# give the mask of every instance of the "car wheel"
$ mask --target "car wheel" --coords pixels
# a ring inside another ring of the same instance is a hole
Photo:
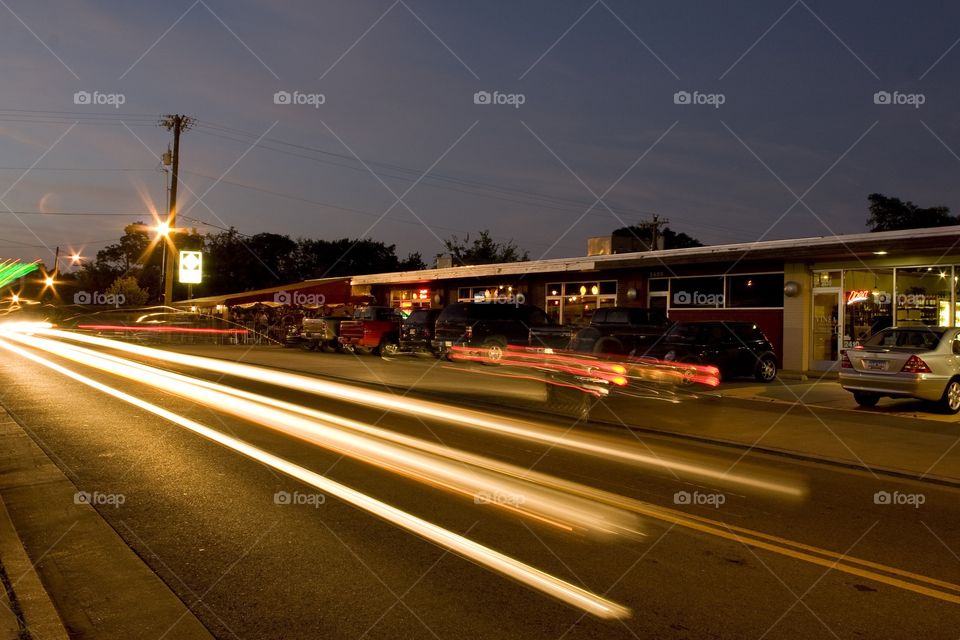
[[[394,341],[385,337],[381,342],[377,350],[379,355],[384,356],[396,356],[399,352],[399,345]]]
[[[697,375],[697,372],[695,368],[684,368],[683,365],[700,365],[700,361],[696,358],[687,356],[677,360],[675,364],[680,368],[681,379],[679,383],[685,386],[692,385]]]
[[[946,413],[953,414],[960,412],[960,380],[954,379],[948,382],[940,402],[942,410]]]
[[[498,364],[503,358],[506,345],[506,341],[498,336],[493,338],[489,338],[483,342],[482,346],[486,351],[486,359],[483,364]]]
[[[853,392],[853,396],[858,405],[864,407],[872,407],[876,406],[879,400],[880,396],[874,393],[862,392]]]
[[[777,364],[775,359],[771,356],[762,356],[757,363],[754,375],[757,381],[764,383],[769,383],[776,379],[777,373]]]
[[[326,353],[336,353],[340,351],[338,343],[331,341],[327,341],[320,345],[321,350]]]
[[[593,350],[593,354],[606,354],[621,355],[625,352],[623,344],[618,339],[609,337],[605,337],[598,340],[595,344]]]
[[[353,348],[353,352],[360,355],[370,355],[374,352],[374,348],[371,347],[355,345]]]

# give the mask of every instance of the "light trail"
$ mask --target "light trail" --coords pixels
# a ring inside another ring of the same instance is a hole
[[[622,619],[630,616],[630,609],[478,543],[274,455],[238,439],[224,434],[202,424],[99,382],[28,351],[0,338],[0,347],[53,370],[76,381],[165,419],[208,439],[322,491],[480,565],[595,616],[606,619]]]
[[[573,495],[565,495],[551,486],[540,486],[529,479],[519,478],[516,467],[508,476],[491,471],[495,463],[475,456],[482,466],[473,467],[455,450],[447,449],[444,456],[424,453],[426,442],[415,438],[391,438],[388,431],[218,384],[158,369],[139,363],[46,339],[14,334],[10,338],[27,345],[59,356],[184,398],[303,440],[324,448],[410,478],[455,492],[568,530],[596,534],[637,536],[637,517],[631,513]],[[562,483],[548,476],[542,476],[546,485],[557,487]]]
[[[657,454],[620,439],[570,433],[569,430],[517,419],[494,416],[479,411],[448,406],[441,403],[371,390],[309,376],[229,361],[161,350],[68,331],[39,328],[35,333],[70,341],[94,345],[164,362],[177,364],[260,382],[343,401],[459,426],[573,451],[627,464],[662,470],[680,477],[696,481],[706,481],[742,490],[773,494],[783,498],[798,500],[806,497],[807,489],[799,479],[775,477],[772,473],[758,469],[748,473],[733,471],[728,466],[704,456],[697,457],[670,453]]]

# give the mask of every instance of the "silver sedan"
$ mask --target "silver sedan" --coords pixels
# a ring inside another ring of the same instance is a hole
[[[863,345],[843,351],[839,379],[841,386],[851,392],[859,406],[875,406],[881,397],[910,397],[937,402],[943,411],[954,414],[960,411],[960,328],[934,327],[921,326],[889,328],[876,333],[865,341]]]

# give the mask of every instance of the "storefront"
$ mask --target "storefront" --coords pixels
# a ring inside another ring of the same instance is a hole
[[[440,307],[455,301],[513,300],[541,306],[555,322],[575,326],[587,324],[597,308],[617,305],[663,309],[673,321],[749,321],[758,325],[775,346],[785,371],[823,371],[838,368],[841,350],[855,346],[872,333],[889,326],[960,325],[960,225],[948,227],[755,242],[679,249],[610,254],[500,264],[438,268],[414,272],[364,275],[352,278],[354,293],[370,291],[375,298],[399,306],[403,304]]]
[[[887,266],[878,260],[870,260],[848,269],[822,269],[812,271],[811,370],[826,370],[836,367],[841,349],[855,347],[871,334],[891,326],[957,326],[960,322],[960,310],[957,289],[960,265],[944,264],[928,264],[901,266]]]

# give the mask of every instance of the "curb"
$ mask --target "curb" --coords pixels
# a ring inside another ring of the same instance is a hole
[[[647,427],[625,425],[632,431],[686,440],[698,443],[753,452],[842,468],[955,488],[960,488],[960,479],[928,474],[921,475],[907,470],[877,466],[868,466],[847,460],[784,449],[748,445],[742,442]],[[275,369],[304,375],[308,375],[361,386],[375,390],[386,388],[425,399],[449,401],[451,397],[437,393],[414,391],[405,387],[383,383],[366,382],[339,376],[283,367],[270,367]],[[490,403],[479,400],[465,400],[457,397],[457,405],[488,411],[494,409],[501,412],[506,409],[514,412],[523,411],[520,407]],[[623,423],[590,416],[585,423],[621,430],[625,428]],[[571,418],[569,414],[554,410],[549,406],[545,406],[540,410],[553,416]],[[712,396],[724,399],[754,402],[755,398],[743,398]],[[258,366],[262,365],[212,356],[207,357]],[[844,411],[828,407],[817,407],[829,411]]]
[[[35,637],[56,640],[68,640],[68,635],[48,593],[44,587],[35,569],[35,565],[31,562],[6,508],[4,501],[0,497],[0,570],[4,589],[7,593],[7,602],[16,618],[19,629],[18,637],[22,640]],[[4,408],[0,406],[0,421],[13,421]]]
[[[0,512],[0,556],[15,587],[14,596],[23,611],[23,619],[29,627],[17,640],[33,640],[29,628],[36,628],[36,640],[69,638],[64,626],[76,637],[116,638],[157,637],[164,631],[171,638],[211,640],[212,636],[189,608],[91,505],[76,503],[77,487],[52,460],[47,450],[37,443],[16,416],[0,404],[0,435],[6,448],[0,450]],[[46,624],[52,617],[61,625],[61,633],[40,630],[40,624]],[[31,580],[17,581],[29,568],[35,573]],[[27,548],[41,554],[35,564],[31,562]],[[15,540],[17,548],[7,551],[6,546]],[[46,603],[34,605],[42,598]]]

